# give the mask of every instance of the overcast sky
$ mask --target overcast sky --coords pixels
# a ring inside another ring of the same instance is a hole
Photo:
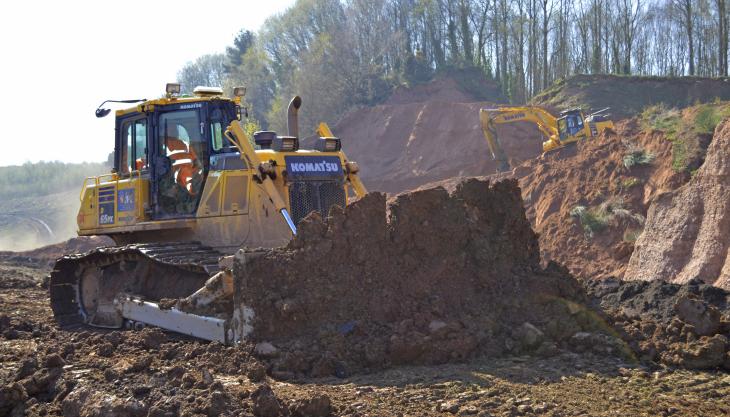
[[[155,98],[164,93],[165,83],[175,81],[178,70],[187,63],[204,54],[223,52],[241,28],[257,31],[267,17],[280,13],[293,4],[294,0],[185,1],[153,0],[127,0],[123,2],[95,1],[10,1],[0,1],[0,121],[0,166],[21,164],[26,161],[57,160],[67,162],[104,161],[113,148],[113,112],[105,118],[95,119],[94,110],[105,99]]]

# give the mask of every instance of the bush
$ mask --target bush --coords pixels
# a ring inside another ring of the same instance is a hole
[[[585,235],[589,239],[593,238],[595,234],[607,228],[615,219],[625,219],[638,224],[643,224],[645,220],[643,216],[637,213],[633,213],[629,210],[623,207],[623,200],[619,198],[612,198],[591,209],[584,206],[576,206],[570,212],[571,216],[579,219]]]
[[[579,219],[585,235],[587,238],[591,238],[598,232],[604,229],[608,226],[609,220],[608,216],[595,209],[589,209],[584,206],[576,206],[571,210],[570,215]]]
[[[624,179],[621,183],[621,185],[623,189],[629,189],[640,184],[642,181],[638,178],[634,177],[630,177],[626,179]]]
[[[626,242],[630,243],[634,243],[636,242],[643,231],[642,229],[627,229],[624,233],[623,237],[623,241]]]
[[[629,169],[637,165],[644,165],[651,164],[655,157],[654,154],[643,149],[631,149],[628,153],[624,155],[623,159],[623,163],[626,168]]]

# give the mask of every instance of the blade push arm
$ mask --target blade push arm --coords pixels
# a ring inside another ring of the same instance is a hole
[[[348,180],[352,186],[358,198],[362,198],[367,192],[367,190],[359,177],[359,166],[353,161],[349,161],[343,151],[343,155],[346,162],[345,165],[345,169]],[[334,137],[334,135],[329,127],[325,122],[321,122],[318,126],[317,133],[320,137]]]
[[[296,227],[288,211],[284,200],[273,183],[272,179],[268,176],[263,174],[266,170],[264,165],[256,153],[248,137],[243,130],[239,122],[234,120],[228,127],[225,132],[225,137],[235,145],[237,146],[241,153],[241,157],[249,166],[256,167],[261,184],[265,192],[276,209],[284,218],[293,234],[296,235],[297,231]]]

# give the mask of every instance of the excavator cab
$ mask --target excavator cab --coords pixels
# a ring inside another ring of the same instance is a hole
[[[565,141],[576,136],[579,136],[582,131],[584,131],[584,120],[582,112],[580,109],[572,109],[567,111],[561,112],[560,116],[557,121],[559,135],[560,141]]]

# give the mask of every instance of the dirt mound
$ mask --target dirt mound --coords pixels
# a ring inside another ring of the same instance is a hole
[[[611,108],[610,112],[615,119],[632,117],[642,111],[645,107],[661,103],[669,107],[686,107],[698,103],[712,102],[717,99],[730,100],[730,78],[673,77],[637,77],[606,75],[577,75],[557,82],[553,86],[544,91],[531,100],[532,104],[542,105],[561,110],[574,107],[597,110],[607,107]]]
[[[461,103],[478,102],[483,100],[482,98],[486,97],[495,102],[506,102],[499,87],[496,83],[482,79],[483,77],[475,77],[474,74],[467,74],[465,78],[474,83],[478,91],[468,90],[453,77],[439,77],[425,84],[418,85],[414,87],[398,86],[384,104],[389,105],[420,103],[431,101],[435,101]],[[464,78],[460,79],[463,83]]]
[[[704,162],[689,183],[673,192],[661,195],[652,206],[648,213],[645,231],[639,238],[625,273],[625,279],[638,280],[663,280],[681,283],[696,279],[730,290],[730,258],[727,253],[730,246],[730,163],[727,155],[730,148],[730,122],[726,121],[718,126]]]
[[[59,258],[66,254],[79,253],[83,253],[99,247],[113,245],[114,243],[110,238],[102,236],[83,236],[72,238],[63,242],[44,246],[36,249],[19,252],[0,252],[0,258],[26,264],[36,264],[40,266],[51,266]]]
[[[597,308],[605,311],[621,334],[622,338],[640,355],[642,360],[661,362],[668,365],[697,369],[730,368],[730,293],[719,288],[696,281],[681,285],[657,281],[647,282],[641,281],[625,282],[610,280],[588,282],[589,294],[593,296]]]
[[[300,227],[299,235],[286,247],[254,253],[241,253],[234,272],[241,288],[241,301],[254,311],[252,339],[259,343],[261,355],[272,358],[274,373],[299,373],[322,376],[382,368],[395,364],[434,364],[478,356],[547,349],[566,340],[585,325],[568,306],[583,299],[581,287],[564,269],[554,264],[541,269],[537,239],[525,217],[516,181],[493,184],[472,179],[459,183],[451,194],[441,187],[398,195],[387,203],[383,194],[372,193],[343,211],[333,211],[326,220],[311,215]]]
[[[344,149],[348,156],[360,164],[362,178],[368,189],[393,193],[415,188],[423,184],[456,176],[482,175],[496,171],[496,165],[491,157],[479,123],[479,108],[494,106],[495,102],[503,102],[500,95],[493,96],[488,101],[478,100],[474,94],[470,95],[460,90],[453,79],[442,79],[430,84],[418,86],[408,90],[398,90],[386,104],[357,110],[346,115],[334,129],[335,134],[342,139]],[[500,134],[506,137],[526,138],[534,140],[504,141],[503,145],[506,152],[517,164],[526,159],[533,158],[542,153],[541,144],[542,140],[536,127],[528,124],[513,124],[500,127]]]

